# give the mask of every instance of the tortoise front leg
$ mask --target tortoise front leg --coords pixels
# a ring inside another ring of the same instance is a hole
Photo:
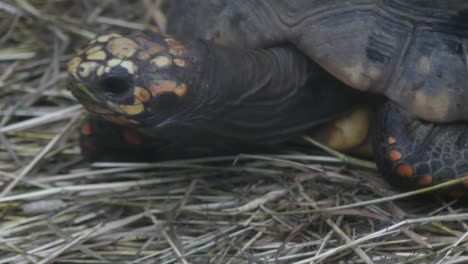
[[[466,123],[439,124],[422,121],[413,117],[394,102],[388,102],[379,111],[376,122],[374,147],[376,162],[381,172],[392,184],[409,189],[416,189],[431,186],[468,175],[468,127]],[[441,191],[455,197],[463,196],[468,190],[468,181]]]
[[[80,147],[82,155],[86,161],[91,162],[156,162],[168,160],[196,158],[217,155],[236,155],[242,151],[271,151],[274,146],[246,145],[237,143],[217,142],[213,140],[203,142],[195,140],[189,142],[175,139],[170,141],[156,136],[149,136],[134,128],[116,124],[100,118],[92,116],[88,116],[82,124],[80,128]]]
[[[82,154],[85,160],[92,162],[100,161],[101,162],[107,161],[134,162],[155,161],[163,158],[163,155],[168,155],[168,151],[164,152],[164,149],[168,147],[168,143],[161,139],[153,138],[143,134],[134,129],[115,124],[100,118],[89,116],[82,124],[80,130],[80,146]]]

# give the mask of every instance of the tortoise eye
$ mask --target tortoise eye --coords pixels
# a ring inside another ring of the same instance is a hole
[[[132,89],[133,85],[130,83],[128,79],[119,77],[107,77],[100,81],[99,86],[99,87],[103,93],[103,95],[110,98],[117,99],[123,97],[124,97],[130,93]]]

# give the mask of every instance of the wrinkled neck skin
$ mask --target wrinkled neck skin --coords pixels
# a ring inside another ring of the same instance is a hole
[[[262,50],[258,49],[244,50],[214,45],[200,40],[192,46],[191,54],[195,54],[192,61],[199,70],[191,82],[189,91],[185,97],[180,99],[180,106],[164,126],[159,125],[160,132],[169,136],[197,138],[197,136],[204,138],[228,139],[238,141],[270,141],[283,140],[287,137],[298,133],[313,125],[324,122],[343,112],[350,103],[340,103],[350,101],[349,92],[342,92],[345,87],[295,49],[289,46],[278,47]],[[333,101],[341,105],[323,110],[328,103]],[[314,84],[320,84],[321,88],[310,85],[311,79]]]
[[[198,49],[194,54],[200,54],[200,60],[201,70],[186,98],[182,99],[183,110],[176,114],[176,125],[180,125],[182,129],[181,133],[187,133],[191,136],[198,134],[202,137],[209,135],[225,138],[238,139],[248,139],[259,138],[264,134],[268,134],[284,125],[279,123],[284,119],[279,109],[285,109],[291,103],[291,97],[295,97],[304,86],[309,75],[309,70],[307,61],[302,55],[285,48],[274,50],[241,50],[219,46],[215,46],[209,43],[200,41],[193,47]]]
[[[280,108],[288,104],[289,99],[299,93],[301,89],[306,89],[305,85],[313,70],[318,70],[308,59],[291,46],[286,46],[264,50],[260,49],[254,49],[244,50],[214,45],[204,42],[207,55],[206,66],[200,87],[201,92],[197,93],[205,102],[205,106],[216,113],[233,114],[247,109],[252,109],[251,115],[259,114],[257,119],[270,118],[275,118],[274,110],[268,113],[253,112],[253,110],[268,106]],[[232,121],[242,121],[242,114],[239,114],[239,120]]]

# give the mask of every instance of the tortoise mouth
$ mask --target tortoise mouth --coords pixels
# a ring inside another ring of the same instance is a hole
[[[85,109],[94,114],[100,115],[103,114],[112,114],[111,110],[105,108],[96,103],[96,101],[94,100],[87,94],[81,90],[78,89],[74,87],[71,90],[71,92],[76,99],[83,105]]]

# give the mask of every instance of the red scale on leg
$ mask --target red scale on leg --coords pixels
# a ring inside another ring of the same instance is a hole
[[[132,131],[126,130],[125,132],[124,130],[123,136],[126,142],[127,143],[131,145],[141,145],[142,141],[139,135],[136,133]]]
[[[391,160],[395,162],[400,160],[402,156],[402,155],[399,151],[395,150],[391,150],[389,153],[389,156]]]
[[[93,130],[92,126],[90,122],[86,122],[82,125],[81,130],[81,134],[86,136],[90,136],[91,135]]]
[[[412,177],[413,175],[413,170],[411,166],[407,164],[401,164],[397,166],[396,171],[399,176],[406,177]]]

